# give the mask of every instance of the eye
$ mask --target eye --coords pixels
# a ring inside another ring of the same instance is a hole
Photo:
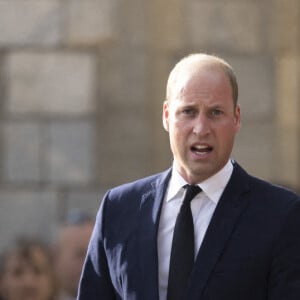
[[[17,278],[20,278],[25,272],[25,270],[23,268],[19,267],[18,267],[12,270],[12,272],[13,276]]]
[[[195,114],[195,110],[191,108],[186,108],[182,110],[182,113],[186,115],[191,115]]]
[[[219,109],[214,109],[211,111],[211,115],[214,117],[217,117],[222,115],[223,113],[223,111]]]

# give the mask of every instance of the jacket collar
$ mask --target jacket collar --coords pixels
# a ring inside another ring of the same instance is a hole
[[[140,299],[147,300],[159,299],[158,282],[158,265],[157,242],[157,234],[159,223],[159,218],[162,204],[168,184],[171,174],[171,168],[170,168],[155,179],[151,184],[151,189],[143,195],[140,208],[140,217],[138,233],[139,237],[139,249],[140,256],[139,263],[142,276],[140,277],[141,282],[140,286],[144,287],[140,291],[141,296]]]
[[[246,207],[248,201],[242,196],[248,192],[249,188],[249,176],[235,161],[232,175],[219,201],[207,231],[201,247],[197,256],[188,292],[188,299],[199,299],[204,289],[206,283],[218,259],[222,253],[226,243],[230,237],[240,215]],[[141,272],[141,292],[141,299],[148,300],[159,299],[158,284],[158,265],[157,242],[157,234],[159,223],[159,218],[162,204],[171,174],[171,168],[163,173],[151,182],[151,189],[146,192],[142,197],[140,209],[140,217],[138,233],[139,249],[138,253],[140,253],[139,264]]]
[[[224,251],[225,246],[231,235],[237,223],[239,217],[246,207],[248,203],[247,197],[243,197],[249,190],[249,175],[235,162],[232,175],[223,193],[217,206],[208,228],[202,244],[198,253],[192,275],[187,299],[199,299],[203,291],[209,276],[211,273],[218,259]]]

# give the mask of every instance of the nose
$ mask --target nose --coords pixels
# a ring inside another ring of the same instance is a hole
[[[34,286],[36,281],[36,277],[34,273],[30,271],[29,271],[24,274],[23,279],[24,285],[28,286],[29,287]]]
[[[193,131],[193,133],[199,136],[203,136],[207,135],[210,131],[210,127],[208,118],[204,115],[203,114],[199,114],[194,120]]]

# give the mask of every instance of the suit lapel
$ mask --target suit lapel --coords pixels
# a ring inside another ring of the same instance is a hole
[[[248,202],[240,197],[241,195],[247,192],[247,174],[235,163],[232,176],[219,201],[214,213],[202,244],[196,259],[195,266],[193,272],[187,299],[199,299],[203,291],[207,281],[218,259],[222,253],[226,244],[238,221],[239,217],[245,208]]]
[[[139,251],[137,252],[140,256],[139,260],[142,276],[140,285],[141,289],[141,299],[147,300],[159,299],[158,288],[158,265],[157,242],[157,234],[162,203],[171,172],[170,170],[163,173],[156,181],[152,182],[150,190],[143,195],[140,208],[140,216],[138,233]]]

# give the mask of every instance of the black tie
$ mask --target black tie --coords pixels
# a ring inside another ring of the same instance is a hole
[[[176,300],[183,299],[187,287],[188,281],[194,262],[194,230],[193,219],[190,204],[191,200],[202,190],[198,185],[184,185],[185,191],[184,199],[177,217],[174,230],[171,252],[169,273],[167,297],[167,300]]]

